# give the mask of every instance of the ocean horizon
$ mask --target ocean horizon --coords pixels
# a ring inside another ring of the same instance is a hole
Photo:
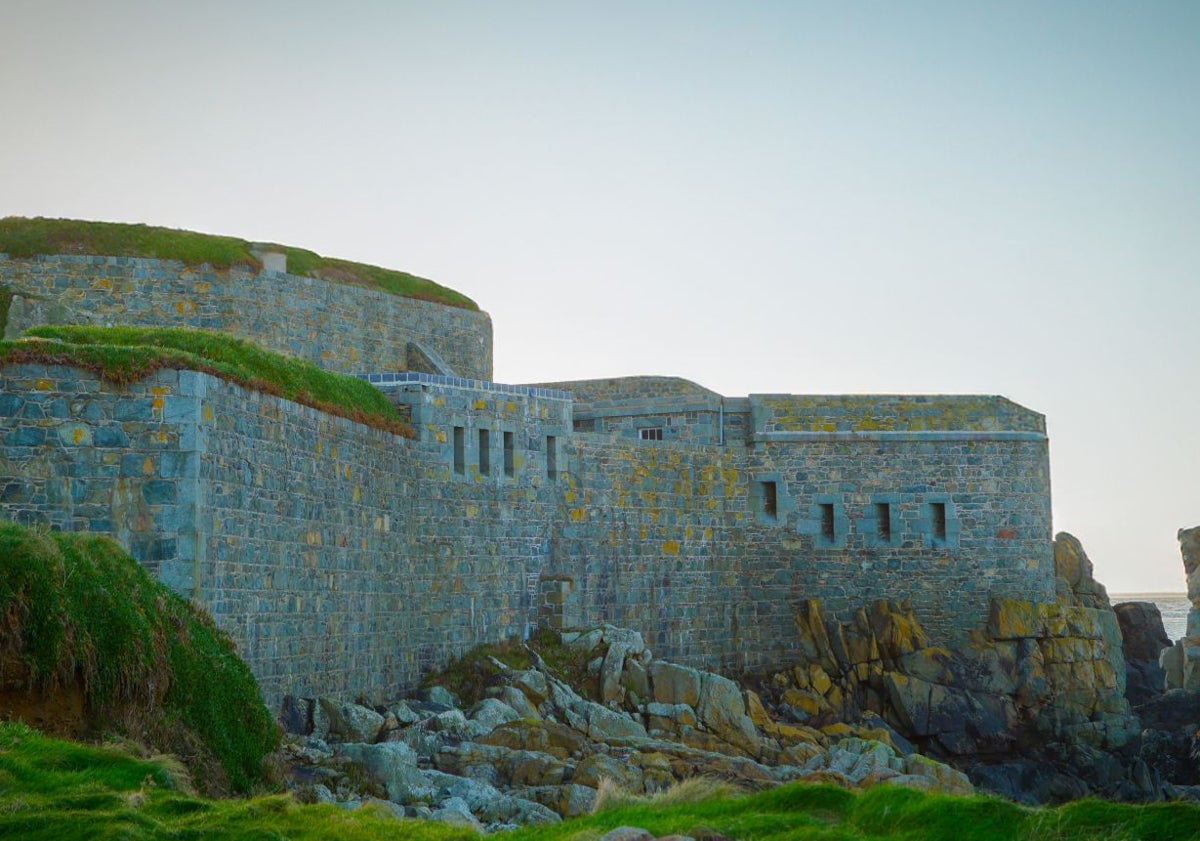
[[[1110,601],[1115,605],[1122,602],[1141,601],[1150,601],[1157,605],[1162,615],[1164,628],[1168,637],[1173,641],[1179,640],[1186,634],[1187,618],[1191,604],[1185,592],[1152,593],[1124,593],[1110,594]]]

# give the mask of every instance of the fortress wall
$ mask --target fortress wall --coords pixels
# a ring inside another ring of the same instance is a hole
[[[442,617],[446,633],[431,652],[428,665],[440,664],[478,643],[528,635],[537,625],[538,578],[549,566],[554,549],[553,531],[573,461],[569,446],[570,402],[525,394],[436,385],[411,385],[388,391],[394,401],[410,407],[418,434],[419,472],[410,527],[425,562],[443,573],[420,593],[422,609]],[[455,466],[455,427],[462,429],[461,472]],[[480,430],[487,431],[487,469],[484,473]],[[511,437],[511,458],[505,458],[505,432]],[[547,451],[549,437],[554,438],[554,459],[550,463]]]
[[[560,522],[560,546],[554,571],[572,576],[581,624],[607,622],[638,629],[658,656],[695,664],[732,669],[741,667],[746,654],[740,622],[745,619],[740,597],[743,578],[752,567],[757,528],[748,519],[746,480],[735,450],[709,446],[630,441],[610,436],[576,435],[573,483],[566,495],[566,517]]]
[[[190,568],[195,546],[193,522],[198,466],[192,431],[188,426],[188,400],[180,396],[179,373],[165,370],[123,388],[104,383],[91,373],[67,366],[23,364],[0,367],[0,515],[25,524],[46,524],[65,531],[91,531],[114,534],[154,574],[171,580]]]
[[[778,540],[772,550],[759,556],[757,575],[764,581],[750,598],[763,611],[755,627],[765,634],[755,644],[770,660],[779,649],[771,630],[788,626],[783,606],[797,596],[822,598],[830,609],[842,615],[876,598],[910,599],[926,630],[943,642],[962,640],[986,620],[989,596],[1019,593],[1030,600],[1052,600],[1054,591],[1047,443],[1044,438],[980,434],[968,439],[952,433],[882,433],[851,438],[828,434],[808,440],[758,445],[750,456],[751,495],[762,480],[777,482]],[[940,526],[934,505],[942,505],[945,527]],[[832,513],[832,538],[823,518]],[[759,499],[755,517],[764,519]]]
[[[16,292],[3,335],[11,338],[30,326],[46,323],[187,327],[220,330],[249,339],[268,348],[313,362],[331,371],[355,374],[406,369],[408,342],[416,341],[434,350],[460,376],[487,380],[492,377],[492,327],[488,314],[450,307],[360,287],[285,274],[236,270],[220,272],[186,266],[179,262],[137,258],[63,256],[10,259],[0,255],[0,284]]]

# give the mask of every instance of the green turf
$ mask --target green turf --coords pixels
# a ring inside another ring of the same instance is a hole
[[[262,268],[259,260],[250,253],[250,242],[241,239],[145,225],[42,218],[7,217],[0,220],[0,252],[17,258],[51,254],[73,254],[154,258],[179,261],[194,266],[206,264],[219,271],[239,267],[255,270]],[[479,310],[470,298],[433,281],[403,272],[322,256],[307,250],[285,246],[276,246],[288,255],[288,273],[372,287],[397,295],[421,299],[469,310]]]
[[[117,727],[133,719],[180,751],[197,745],[216,760],[234,790],[248,790],[261,778],[263,758],[277,745],[278,731],[262,702],[254,676],[236,654],[232,642],[208,616],[152,578],[111,539],[97,535],[51,532],[0,521],[0,636],[5,642],[5,656],[18,658],[29,671],[31,688],[81,687],[94,727]],[[74,750],[59,753],[49,767],[85,773],[89,766]]]
[[[881,785],[861,794],[832,786],[795,783],[751,795],[735,795],[714,787],[694,800],[669,794],[638,804],[626,804],[557,825],[523,828],[494,835],[501,841],[591,841],[619,825],[642,827],[660,836],[675,833],[700,838],[718,835],[743,841],[1045,841],[1184,841],[1200,838],[1200,806],[1176,803],[1139,806],[1087,800],[1052,809],[1028,809],[996,798],[937,795]],[[87,747],[47,738],[19,724],[0,724],[0,837],[69,841],[94,838],[155,839],[367,839],[433,841],[477,838],[472,832],[432,822],[397,820],[376,807],[347,812],[332,806],[300,805],[284,794],[233,800],[207,800],[180,790],[171,772],[160,763],[135,758],[112,748]]]
[[[73,365],[90,370],[110,381],[120,383],[135,381],[163,368],[174,368],[204,371],[254,390],[262,391],[408,437],[414,437],[414,432],[382,393],[364,380],[323,370],[313,364],[269,351],[252,343],[218,332],[171,328],[41,326],[26,331],[26,336],[58,340],[54,342],[0,342],[0,363],[38,362]]]

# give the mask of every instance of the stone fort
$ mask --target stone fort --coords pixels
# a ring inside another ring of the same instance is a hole
[[[908,599],[934,642],[954,646],[984,626],[992,595],[1050,602],[1054,594],[1047,436],[1043,416],[996,396],[721,395],[681,378],[646,376],[526,385],[492,382],[492,326],[487,314],[289,274],[280,255],[268,255],[264,270],[214,271],[177,262],[135,258],[56,256],[16,259],[0,255],[0,287],[7,290],[6,338],[46,322],[175,326],[222,330],[335,371],[366,377],[411,419],[416,440],[373,429],[194,371],[165,369],[139,382],[118,387],[74,367],[23,364],[0,367],[0,514],[17,521],[111,534],[159,579],[207,609],[234,638],[271,704],[288,694],[392,695],[471,646],[550,627],[610,622],[640,630],[658,656],[733,673],[787,664],[796,645],[792,610],[807,598],[844,617],[875,598]]]

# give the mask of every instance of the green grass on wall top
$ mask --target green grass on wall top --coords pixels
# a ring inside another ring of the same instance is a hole
[[[250,253],[250,242],[241,239],[146,225],[43,218],[6,217],[0,220],[0,253],[15,257],[63,254],[150,258],[179,261],[194,266],[205,264],[219,270],[241,267],[253,270],[261,269],[260,261]],[[375,288],[393,294],[475,311],[479,308],[470,298],[433,281],[404,272],[322,256],[311,251],[287,246],[274,246],[287,254],[289,274]]]
[[[0,341],[0,363],[36,362],[71,365],[94,371],[108,381],[123,383],[139,380],[163,368],[204,371],[251,389],[278,396],[399,435],[414,437],[414,432],[380,390],[361,379],[326,371],[305,361],[283,356],[241,339],[213,331],[172,328],[41,326],[26,331],[26,336],[54,341]]]
[[[153,579],[111,539],[97,535],[51,532],[0,521],[0,636],[8,675],[25,670],[28,689],[46,693],[77,688],[83,695],[89,727],[133,729],[156,744],[189,756],[201,766],[219,767],[233,791],[248,791],[261,777],[264,757],[278,745],[278,730],[262,702],[255,677],[237,655],[229,636],[217,628],[209,616]]]

